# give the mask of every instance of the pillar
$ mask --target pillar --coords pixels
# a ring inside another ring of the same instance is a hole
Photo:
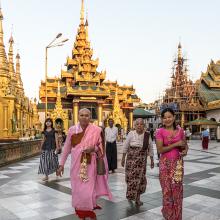
[[[21,128],[20,125],[20,108],[17,108],[17,130],[19,133]]]
[[[79,103],[78,102],[74,102],[73,105],[73,123],[74,125],[77,124],[78,120],[78,115],[79,107]]]
[[[133,111],[130,111],[129,114],[129,124],[131,130],[133,127]]]
[[[20,110],[20,134],[22,138],[23,136],[23,112],[24,111]]]
[[[102,114],[103,116],[103,108],[102,103],[99,103],[98,106],[98,124],[99,126],[103,125],[103,121],[102,118],[103,120]]]
[[[184,125],[184,112],[181,112],[181,126],[183,129]]]
[[[5,105],[3,107],[3,137],[7,137],[8,135],[8,107],[9,106]]]

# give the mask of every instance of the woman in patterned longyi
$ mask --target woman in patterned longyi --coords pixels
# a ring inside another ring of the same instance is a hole
[[[128,135],[124,144],[123,154],[121,164],[123,168],[125,164],[125,179],[127,184],[127,191],[126,196],[129,201],[135,201],[136,205],[139,206],[143,205],[143,203],[140,199],[140,195],[145,192],[147,183],[146,174],[147,156],[149,155],[151,159],[151,168],[155,167],[154,166],[153,153],[153,149],[152,140],[149,133],[144,130],[144,120],[140,118],[135,121],[135,131],[130,131]],[[125,158],[127,154],[126,165],[125,162]]]
[[[187,155],[188,148],[183,129],[175,124],[175,113],[171,108],[167,108],[162,111],[161,116],[163,124],[163,127],[158,129],[156,132],[156,139],[157,151],[161,154],[160,158],[159,167],[159,177],[162,190],[163,198],[163,204],[162,213],[165,220],[182,220],[182,211],[183,189],[183,156]]]

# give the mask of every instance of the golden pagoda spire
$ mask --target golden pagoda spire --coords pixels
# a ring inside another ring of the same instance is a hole
[[[122,110],[119,102],[118,93],[118,86],[116,86],[115,91],[115,95],[113,104],[113,108],[112,117],[114,121],[115,124],[117,124],[121,125],[122,129],[123,127],[125,131],[127,131],[127,127],[128,121],[125,115]]]
[[[113,116],[117,118],[119,117],[120,107],[118,96],[118,87],[116,87],[115,92],[114,102],[113,106],[114,104],[113,109]]]
[[[9,50],[8,54],[9,66],[9,72],[11,79],[15,79],[16,80],[14,76],[15,76],[15,72],[13,58],[13,47],[14,41],[12,36],[12,32],[11,35],[11,36],[9,40]]]
[[[63,121],[67,119],[68,118],[67,116],[67,112],[66,114],[63,110],[61,98],[60,89],[60,81],[58,78],[57,94],[57,98],[54,111],[52,112],[51,116],[54,121],[58,118],[62,119]]]
[[[86,43],[89,43],[88,30],[88,13],[87,11],[86,16],[85,26],[86,32]]]
[[[17,51],[16,60],[16,69],[15,73],[16,71],[16,76],[17,84],[20,89],[21,92],[24,93],[23,84],[21,77],[20,68],[20,56],[18,52]]]
[[[3,76],[9,77],[8,72],[8,61],[6,55],[4,43],[3,38],[3,27],[2,23],[3,19],[3,15],[1,10],[1,6],[0,9],[0,75]]]
[[[60,92],[60,82],[58,79],[57,97],[55,108],[55,110],[58,114],[59,113],[63,110],[62,109],[61,97]]]
[[[82,0],[81,5],[80,19],[81,22],[80,22],[83,26],[84,24],[84,0]]]
[[[179,41],[178,50],[178,60],[181,59],[182,59],[182,47],[180,42]]]

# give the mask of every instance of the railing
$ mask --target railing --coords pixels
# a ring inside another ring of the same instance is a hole
[[[9,143],[1,143],[0,146],[0,166],[3,166],[10,163],[28,158],[39,154],[41,150],[40,148],[41,142],[41,140],[31,140],[27,141],[20,141]]]

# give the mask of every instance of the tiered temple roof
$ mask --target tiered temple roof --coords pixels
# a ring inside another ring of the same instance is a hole
[[[182,53],[182,47],[180,43],[179,42],[178,49],[178,54],[177,59],[174,60],[174,64],[172,76],[171,87],[166,89],[164,99],[164,104],[173,103],[181,111],[196,111],[203,110],[203,108],[200,102],[197,90],[197,84],[192,82],[193,81],[189,79],[188,75],[188,71],[186,63],[186,59],[183,58]]]
[[[131,86],[119,86],[117,82],[105,81],[106,77],[106,71],[97,72],[97,68],[99,64],[99,59],[93,59],[93,49],[91,48],[88,33],[88,28],[89,26],[88,19],[85,20],[84,15],[84,1],[82,0],[81,10],[80,15],[80,22],[73,47],[71,56],[67,57],[65,65],[67,70],[61,70],[61,85],[60,83],[61,91],[61,97],[67,101],[71,97],[78,97],[83,96],[91,99],[95,97],[99,97],[106,100],[106,103],[110,102],[113,103],[114,99],[115,92],[117,86],[118,92],[118,96],[120,103],[123,103],[122,107],[128,108],[133,106],[132,103],[141,101],[135,93],[135,89]],[[47,79],[48,95],[48,106],[50,106],[50,102],[56,102],[57,80],[60,80],[54,77]],[[44,103],[45,99],[45,84],[42,80],[40,88],[40,98]]]
[[[201,74],[200,82],[198,91],[204,104],[205,105],[207,110],[214,109],[219,109],[220,107],[220,61],[218,61],[215,63],[212,59],[211,61],[207,68],[206,72]]]

